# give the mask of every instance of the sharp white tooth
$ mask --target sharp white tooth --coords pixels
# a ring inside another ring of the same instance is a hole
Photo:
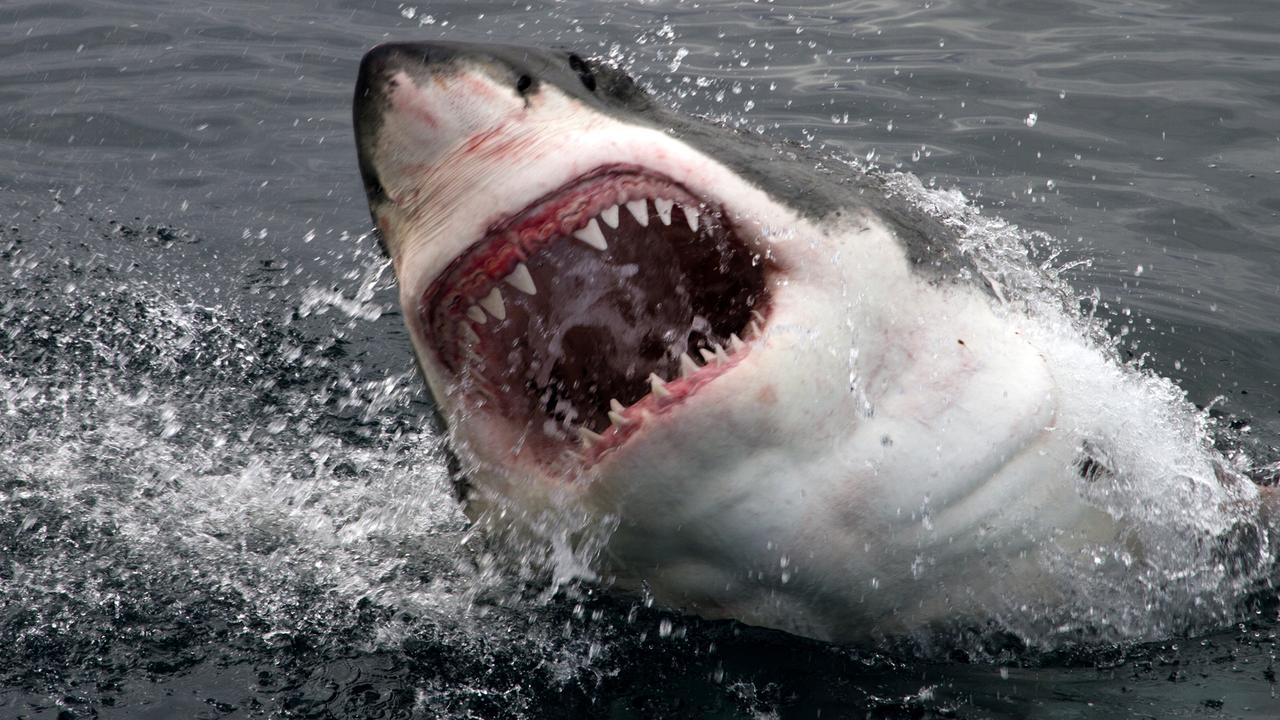
[[[573,236],[592,247],[598,250],[603,251],[607,249],[607,244],[599,225],[593,217],[585,227],[574,232]]]
[[[649,378],[652,394],[661,399],[669,398],[672,394],[666,388],[665,381],[654,373],[650,374]]]
[[[682,353],[680,357],[681,375],[683,378],[696,373],[700,368],[687,353]]]
[[[480,342],[480,337],[470,325],[464,323],[462,326],[462,334],[464,339],[471,344],[476,344]]]
[[[744,342],[735,334],[731,334],[730,339],[730,351],[735,353],[745,348],[746,346]]]
[[[524,263],[518,263],[512,273],[504,279],[508,284],[526,294],[531,295],[536,295],[537,290],[527,267]]]
[[[694,208],[686,206],[682,206],[685,217],[691,230],[696,232],[699,224],[699,212]]]
[[[717,343],[714,343],[713,346],[715,358],[721,363],[726,363],[729,358],[723,347]]]
[[[749,324],[748,329],[748,333],[754,338],[760,337],[762,333],[762,329],[759,323],[753,320]]]
[[[763,315],[757,311],[751,310],[751,314],[762,326],[766,320]]]
[[[485,324],[487,321],[487,317],[483,311],[477,305],[471,305],[467,311],[467,316],[472,320],[479,324]]]
[[[625,407],[615,398],[610,400],[610,409],[608,416],[611,422],[618,427],[627,427],[636,421],[626,418],[623,414]]]
[[[619,226],[620,218],[618,205],[613,205],[601,211],[600,216],[602,220],[611,228],[615,229]]]
[[[658,198],[654,200],[655,208],[661,220],[664,225],[670,225],[672,217],[672,210],[674,202],[670,200]]]
[[[706,364],[708,364],[717,359],[716,355],[712,351],[705,348],[700,349],[700,354]]]
[[[578,432],[583,448],[588,449],[603,440],[602,436],[584,427],[579,427]]]
[[[502,320],[506,318],[505,307],[502,296],[499,289],[495,287],[487,296],[479,301],[480,306],[482,307],[497,319]]]
[[[647,226],[648,222],[648,214],[647,201],[643,199],[626,202],[625,206],[635,219],[637,223],[643,226]]]

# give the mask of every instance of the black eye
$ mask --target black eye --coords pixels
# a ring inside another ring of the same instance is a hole
[[[582,58],[575,54],[569,55],[569,64],[571,69],[578,74],[580,79],[586,88],[593,93],[596,89],[596,82],[590,68]]]
[[[522,95],[524,94],[529,90],[533,83],[532,78],[527,75],[522,75],[517,79],[515,88],[518,93]]]

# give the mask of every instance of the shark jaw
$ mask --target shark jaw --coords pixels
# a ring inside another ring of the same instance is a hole
[[[719,203],[643,166],[608,164],[593,169],[496,222],[480,240],[454,259],[424,292],[419,308],[426,337],[441,365],[458,381],[463,401],[493,423],[505,423],[526,436],[522,450],[543,465],[576,460],[588,468],[738,364],[762,333],[769,306],[769,284],[777,282],[778,268],[742,237]]]
[[[880,212],[854,188],[837,188],[844,204],[822,204],[823,186],[810,165],[750,155],[744,138],[702,130],[658,108],[622,74],[557,52],[438,44],[381,46],[366,55],[356,93],[357,141],[370,207],[401,286],[400,300],[417,358],[444,417],[468,483],[467,514],[526,553],[534,543],[579,534],[568,518],[592,518],[609,529],[592,548],[591,567],[623,590],[645,587],[661,602],[714,618],[731,618],[824,639],[853,639],[915,628],[949,617],[984,617],[1012,604],[1044,606],[1060,590],[1035,553],[1046,538],[1068,549],[1114,535],[1114,526],[1075,493],[1080,417],[1064,415],[1055,369],[1023,333],[1022,318],[1003,312],[972,284],[938,278],[926,236]]]
[[[817,236],[796,214],[718,163],[660,130],[595,112],[549,81],[525,96],[514,90],[520,79],[489,58],[445,51],[446,61],[423,64],[418,46],[383,46],[367,56],[357,94],[357,121],[365,178],[377,177],[370,205],[401,284],[401,301],[421,368],[450,426],[456,449],[469,461],[472,489],[530,490],[607,477],[608,460],[634,440],[676,422],[683,407],[696,403],[704,388],[742,373],[743,391],[751,389],[750,362],[775,318],[776,295],[789,291],[790,246],[809,248]]]

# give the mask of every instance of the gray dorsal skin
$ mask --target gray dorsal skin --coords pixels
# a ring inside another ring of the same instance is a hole
[[[363,60],[354,98],[354,116],[361,172],[371,206],[382,200],[382,190],[363,139],[375,136],[385,99],[367,84],[366,78],[378,76],[377,67],[411,58],[434,67],[460,60],[486,63],[494,74],[515,85],[527,78],[528,92],[534,92],[545,82],[600,112],[636,124],[665,131],[711,156],[810,219],[817,221],[864,207],[878,213],[889,224],[915,266],[941,281],[974,269],[971,260],[958,251],[954,231],[887,192],[885,177],[874,171],[861,172],[847,167],[838,175],[808,149],[793,143],[771,144],[759,136],[675,113],[659,102],[622,70],[568,51],[504,45],[487,45],[451,42],[385,44],[369,52]],[[966,277],[981,277],[979,273],[966,272]]]

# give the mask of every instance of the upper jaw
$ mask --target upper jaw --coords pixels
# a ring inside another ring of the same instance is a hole
[[[529,272],[527,262],[556,243],[576,241],[604,253],[628,224],[705,232],[711,226],[735,228],[729,231],[753,253],[761,240],[745,232],[738,232],[718,202],[706,193],[693,191],[657,172],[636,165],[607,164],[582,174],[527,206],[496,221],[476,242],[455,258],[441,271],[419,297],[419,307],[432,315],[422,332],[437,343],[453,326],[468,320],[483,327],[490,318],[505,319],[503,296],[537,295],[538,287]],[[456,372],[462,358],[437,352],[440,363]],[[767,263],[775,276],[780,270],[772,258]],[[764,319],[761,306],[753,315],[762,323]]]
[[[785,233],[794,223],[794,213],[773,203],[767,195],[718,163],[681,142],[658,131],[602,117],[582,118],[569,117],[547,122],[535,131],[520,125],[505,130],[513,140],[501,158],[479,158],[465,151],[465,143],[411,172],[404,170],[387,184],[395,200],[383,203],[374,213],[397,269],[402,299],[415,304],[438,276],[494,227],[562,187],[611,167],[628,167],[661,176],[720,207],[760,252],[769,252],[777,262],[781,257],[771,244],[779,230]]]
[[[805,249],[791,240],[799,223],[796,214],[712,159],[660,131],[624,123],[567,105],[546,95],[529,111],[539,118],[510,122],[485,135],[482,143],[461,137],[452,148],[435,147],[422,163],[402,163],[377,172],[387,186],[387,198],[373,212],[394,262],[413,343],[426,379],[448,415],[456,415],[455,434],[464,435],[477,454],[492,458],[512,456],[512,448],[527,448],[528,428],[503,427],[505,409],[492,405],[480,407],[458,371],[460,360],[440,351],[439,309],[456,320],[470,313],[494,320],[493,310],[478,301],[488,297],[463,292],[468,279],[498,287],[507,301],[521,297],[519,267],[547,234],[534,231],[524,244],[505,236],[526,232],[525,221],[538,225],[537,211],[574,188],[606,176],[622,177],[635,191],[626,196],[600,197],[566,212],[601,218],[595,223],[603,229],[601,210],[620,205],[619,214],[627,218],[626,201],[643,198],[655,218],[665,210],[652,201],[659,198],[677,204],[666,208],[673,224],[705,224],[716,213],[740,242],[766,266],[771,290],[791,269],[789,257]],[[662,374],[673,383],[667,398],[655,390],[649,402],[627,402],[617,427],[590,429],[605,439],[575,458],[575,467],[592,464],[639,432],[644,416],[666,415],[709,381],[733,372],[738,363],[731,333],[745,348],[754,338],[749,326],[755,316],[742,315],[737,333],[722,332],[708,359],[692,348],[689,357],[702,367],[686,381],[678,380],[679,370]],[[769,321],[767,303],[756,310],[757,324]],[[470,302],[448,306],[459,296]]]

